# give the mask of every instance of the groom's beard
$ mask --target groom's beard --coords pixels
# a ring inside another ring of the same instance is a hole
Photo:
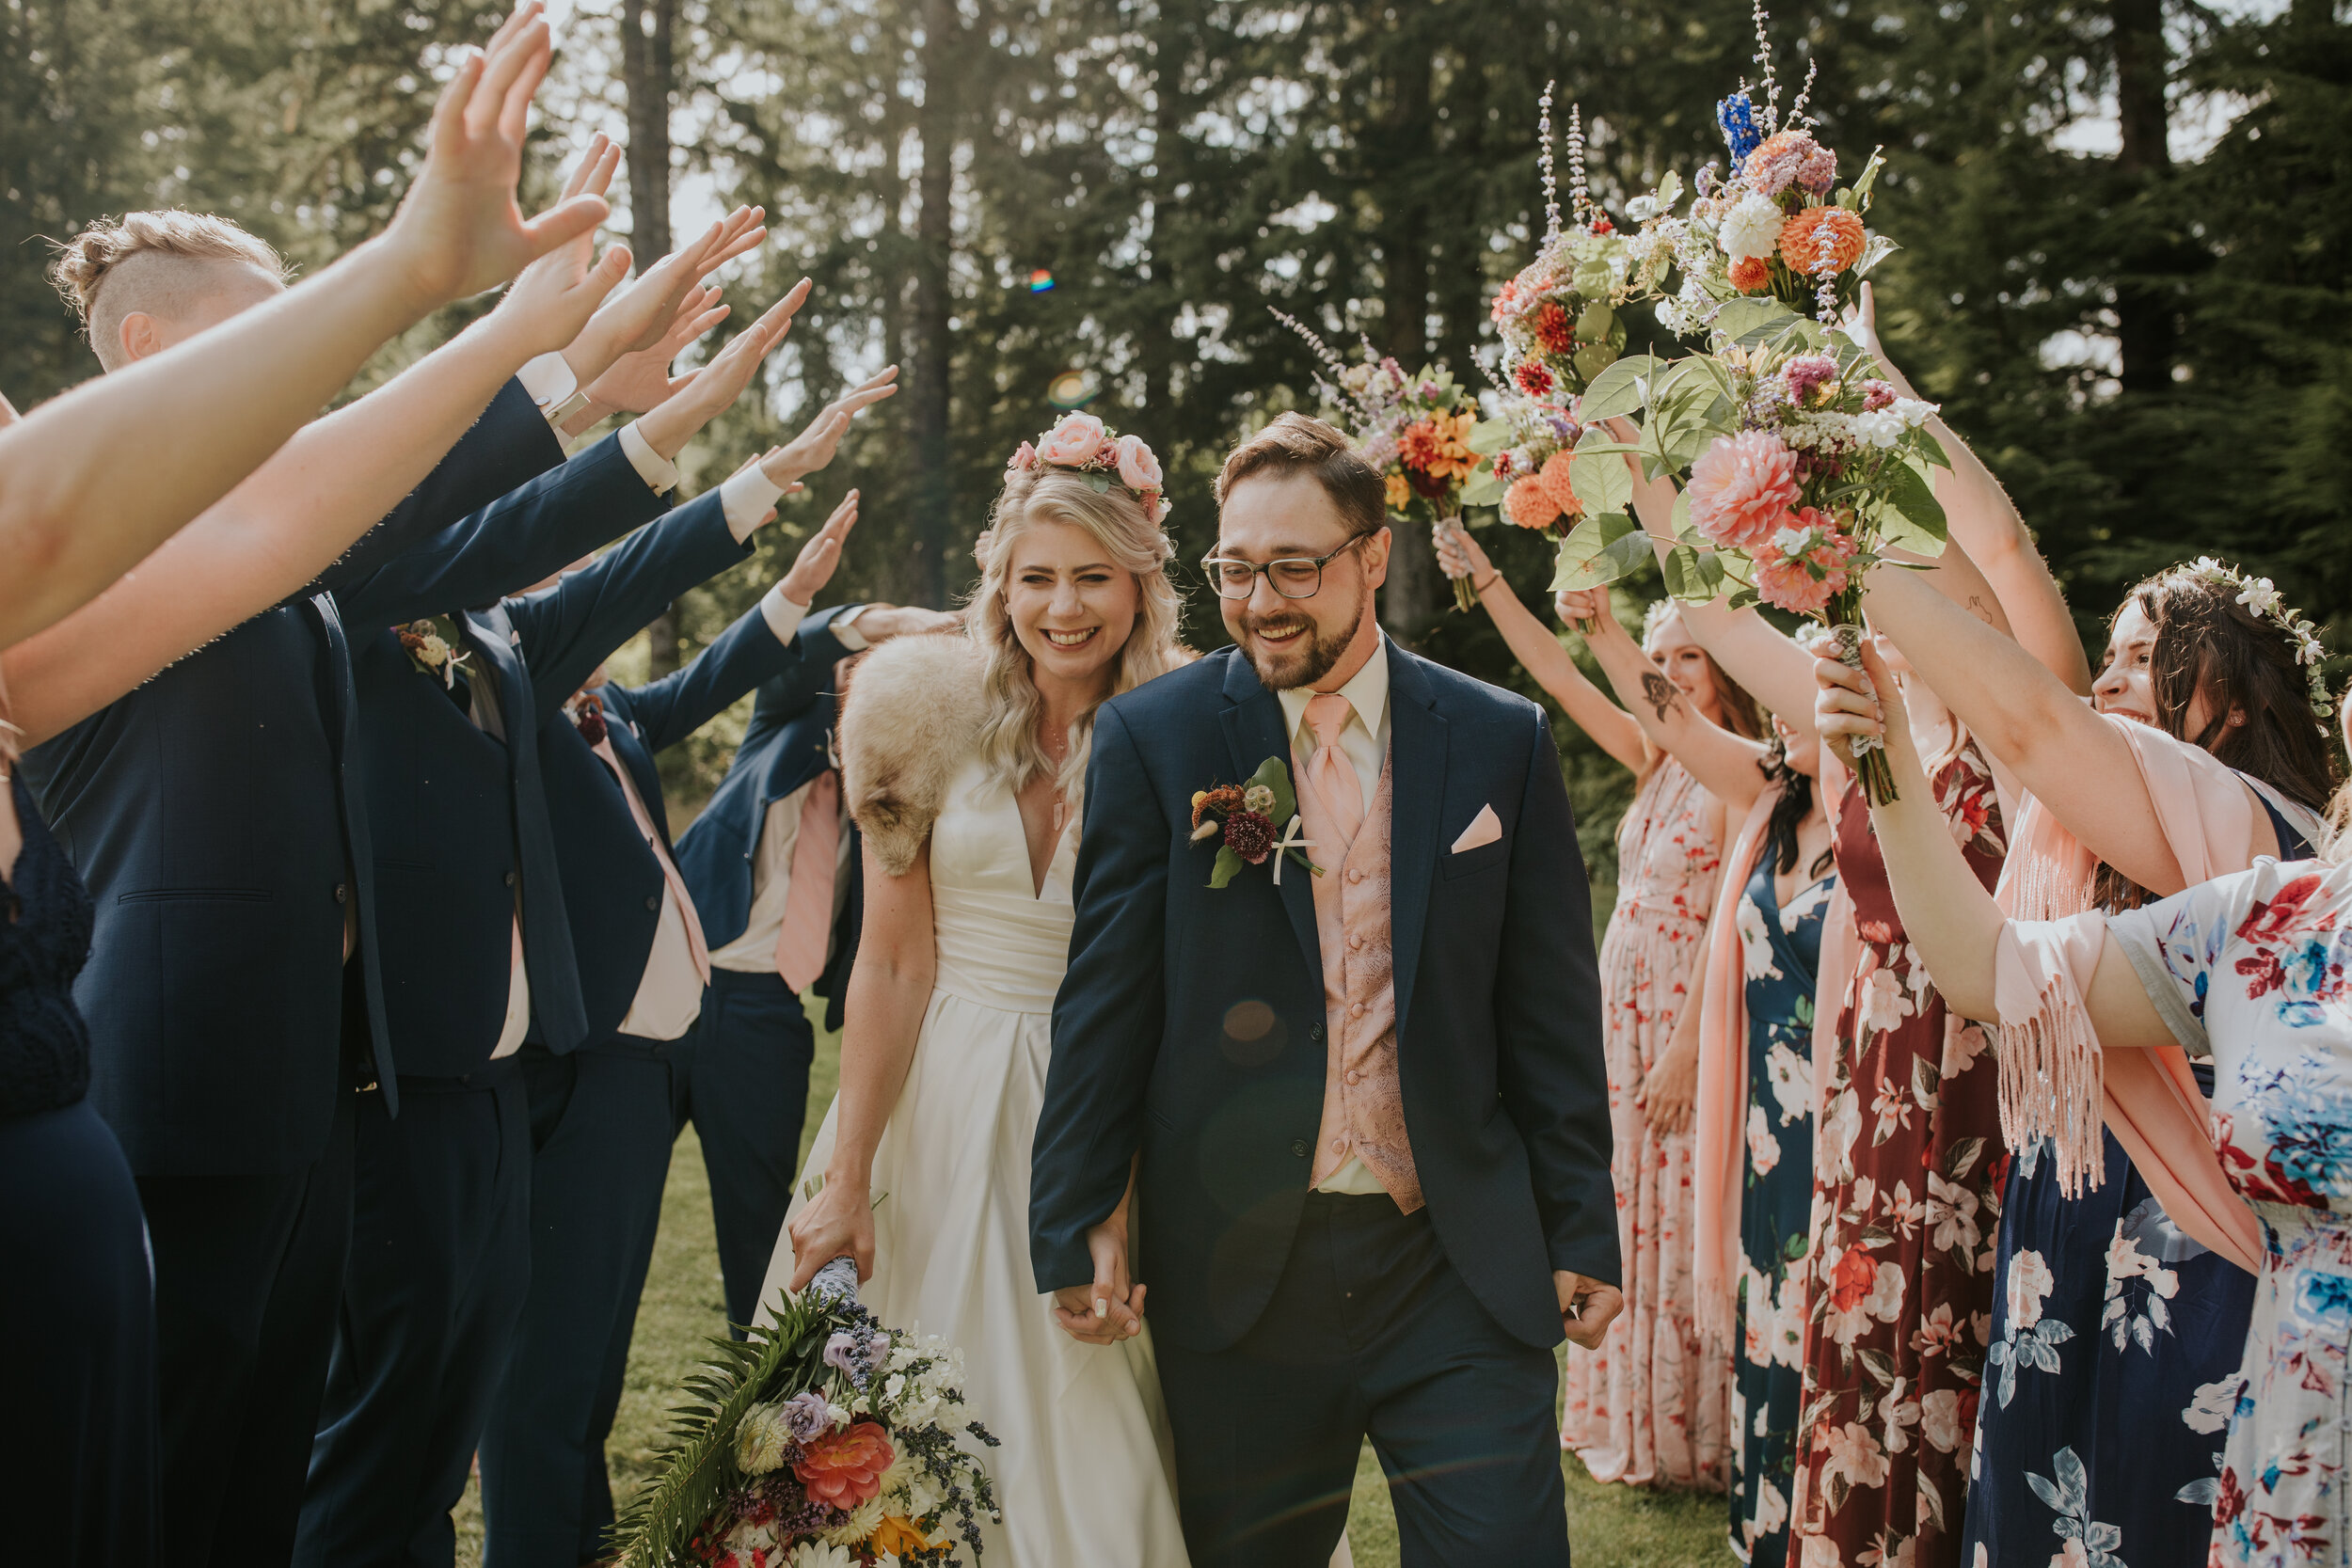
[[[1265,689],[1276,691],[1304,688],[1317,683],[1334,668],[1355,638],[1369,606],[1371,594],[1362,595],[1344,629],[1333,634],[1321,634],[1311,618],[1297,611],[1265,616],[1245,616],[1243,650]],[[1265,629],[1283,633],[1295,626],[1305,626],[1304,635],[1271,648],[1261,640]]]

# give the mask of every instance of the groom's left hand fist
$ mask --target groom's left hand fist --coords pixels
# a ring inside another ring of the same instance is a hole
[[[1623,1308],[1623,1298],[1617,1288],[1572,1272],[1554,1271],[1554,1277],[1565,1337],[1570,1342],[1587,1350],[1597,1349],[1610,1324]]]

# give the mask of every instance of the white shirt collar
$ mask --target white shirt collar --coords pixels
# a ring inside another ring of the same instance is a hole
[[[1359,671],[1338,689],[1338,694],[1347,699],[1356,717],[1370,736],[1379,737],[1387,716],[1390,692],[1389,641],[1383,631],[1373,653]],[[1284,711],[1287,732],[1295,737],[1299,732],[1307,705],[1317,691],[1310,687],[1280,690],[1277,694]]]

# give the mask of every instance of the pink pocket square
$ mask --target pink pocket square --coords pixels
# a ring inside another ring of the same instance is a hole
[[[1499,820],[1490,804],[1484,806],[1454,844],[1451,852],[1457,854],[1498,841],[1502,836]]]

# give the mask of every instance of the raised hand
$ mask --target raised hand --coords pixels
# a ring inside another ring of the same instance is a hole
[[[1887,742],[1891,732],[1909,737],[1899,688],[1890,674],[1874,685],[1869,672],[1849,666],[1835,656],[1833,643],[1819,645],[1814,669],[1818,686],[1814,718],[1822,739],[1840,760],[1852,767],[1854,742],[1862,739]],[[1869,639],[1864,642],[1866,663],[1876,662],[1884,670]]]
[[[426,306],[470,295],[510,279],[531,261],[597,225],[610,211],[602,198],[580,194],[526,223],[516,196],[531,100],[550,63],[551,43],[542,0],[525,0],[484,52],[469,53],[436,106],[425,164],[381,241],[405,272],[415,293]]]
[[[856,413],[896,393],[897,366],[888,367],[826,406],[792,443],[774,449],[759,460],[762,468],[771,482],[787,489],[806,475],[829,465]]]
[[[858,519],[859,492],[850,490],[822,526],[804,545],[780,584],[784,597],[804,608],[814,602],[815,595],[828,584],[839,565],[846,538]],[[771,508],[768,519],[775,515]]]
[[[624,354],[588,386],[589,402],[564,424],[565,435],[577,435],[615,411],[648,413],[688,384],[694,372],[673,377],[670,366],[682,352],[729,316],[731,308],[720,303],[720,289],[697,285],[687,292],[673,316],[667,334],[650,348]]]
[[[1843,311],[1842,326],[1849,337],[1874,359],[1886,379],[1905,397],[1916,395],[1908,380],[1893,364],[1876,329],[1874,291],[1870,282],[1864,281],[1857,301]]]
[[[718,292],[704,290],[702,281],[722,264],[764,244],[763,209],[740,206],[725,218],[715,222],[692,242],[662,258],[609,302],[564,353],[579,385],[589,391],[594,420],[621,408],[646,413],[675,388],[666,375],[668,364],[691,335],[655,362],[649,357],[672,338],[690,301],[703,300],[703,315]]]
[[[593,230],[584,230],[527,266],[485,325],[488,329],[512,334],[517,362],[572,344],[627,273],[632,258],[626,245],[610,245],[600,256],[594,256]],[[562,199],[567,201],[584,195],[601,198],[619,162],[620,150],[599,132],[566,182]]]
[[[730,341],[707,364],[688,379],[685,386],[637,422],[639,434],[664,458],[674,458],[694,434],[739,396],[765,357],[786,337],[795,313],[807,297],[811,284],[803,278],[785,298]]]
[[[1584,590],[1563,590],[1555,595],[1554,604],[1556,612],[1562,621],[1587,634],[1598,628],[1599,619],[1612,614],[1609,590],[1603,587]]]
[[[1436,545],[1442,570],[1451,578],[1468,578],[1473,587],[1483,593],[1482,584],[1486,583],[1494,568],[1486,554],[1466,530],[1457,525],[1437,531]]]
[[[1572,1343],[1588,1350],[1599,1348],[1609,1325],[1623,1309],[1623,1298],[1617,1288],[1583,1275],[1565,1271],[1553,1271],[1565,1336]]]

